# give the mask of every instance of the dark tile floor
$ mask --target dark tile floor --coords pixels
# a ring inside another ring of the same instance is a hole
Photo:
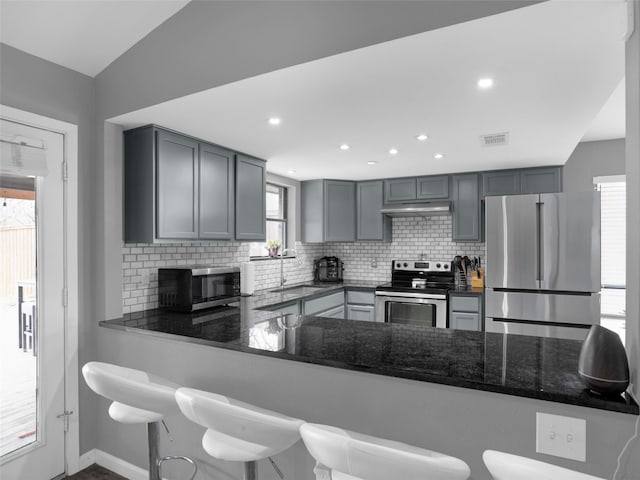
[[[127,480],[126,478],[108,470],[96,464],[93,464],[85,469],[71,476],[67,476],[65,480]]]

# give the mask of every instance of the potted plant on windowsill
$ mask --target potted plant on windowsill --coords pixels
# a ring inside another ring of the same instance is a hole
[[[279,250],[281,245],[279,241],[275,240],[270,240],[272,241],[268,241],[266,246],[265,247],[268,251],[268,256],[271,257],[277,257],[278,253]]]

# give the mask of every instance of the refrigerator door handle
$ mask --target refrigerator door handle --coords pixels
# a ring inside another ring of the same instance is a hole
[[[544,277],[544,202],[537,202],[536,205],[536,258],[535,262],[536,264],[536,281],[541,282]]]

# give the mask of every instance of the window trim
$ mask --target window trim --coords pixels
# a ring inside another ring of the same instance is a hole
[[[289,208],[288,204],[289,200],[289,187],[285,185],[280,185],[276,183],[267,181],[266,184],[265,195],[266,197],[266,192],[270,186],[273,187],[281,192],[280,198],[281,204],[281,209],[283,214],[283,218],[277,217],[269,217],[267,212],[265,216],[265,222],[281,223],[283,226],[283,232],[281,249],[288,249],[289,225],[290,225],[288,215]],[[266,254],[262,255],[250,255],[249,259],[252,261],[270,260],[281,257],[270,257]],[[285,253],[284,258],[295,258],[295,255],[286,255]],[[255,244],[260,242],[251,242]]]

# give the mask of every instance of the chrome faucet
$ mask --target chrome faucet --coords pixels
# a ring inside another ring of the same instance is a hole
[[[284,255],[288,253],[294,253],[297,257],[297,251],[294,249],[285,249],[283,248],[280,253],[280,287],[283,291],[286,282],[286,278],[284,275]],[[302,265],[302,261],[299,256],[297,260],[298,265]]]

